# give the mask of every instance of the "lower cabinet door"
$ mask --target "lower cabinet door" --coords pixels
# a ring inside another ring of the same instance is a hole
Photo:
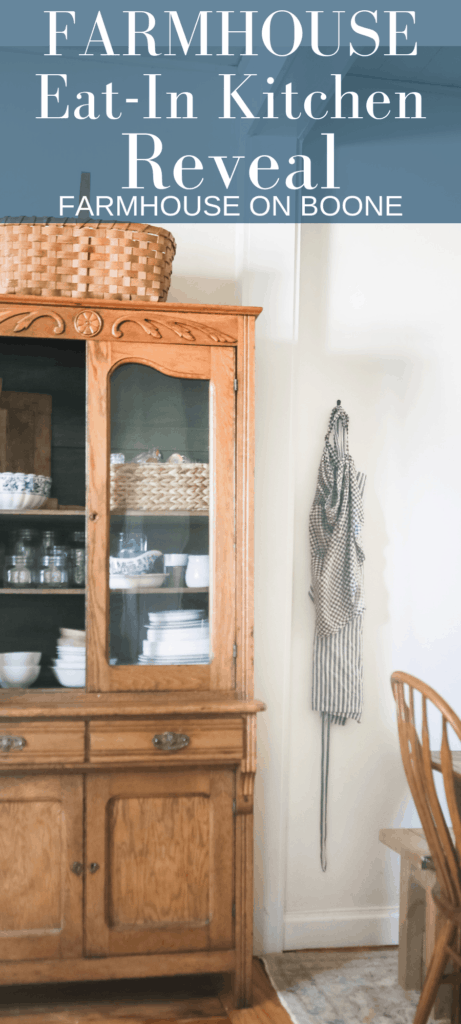
[[[21,960],[77,957],[82,955],[82,895],[83,785],[81,776],[23,776],[0,777],[0,960]]]
[[[85,953],[92,956],[223,949],[233,948],[234,830],[233,804],[234,792],[234,772],[230,769],[159,770],[155,773],[132,772],[96,774],[87,778],[87,855],[85,929]]]

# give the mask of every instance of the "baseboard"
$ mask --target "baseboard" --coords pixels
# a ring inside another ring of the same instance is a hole
[[[375,907],[340,909],[311,913],[286,913],[284,920],[284,950],[291,950],[311,948],[338,948],[352,946],[373,946],[398,944],[398,922],[399,914],[398,905],[388,907]]]

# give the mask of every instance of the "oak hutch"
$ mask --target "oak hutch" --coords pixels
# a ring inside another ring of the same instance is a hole
[[[0,364],[4,390],[52,394],[52,488],[59,507],[0,512],[2,539],[18,526],[66,531],[86,522],[87,588],[0,590],[0,651],[35,650],[43,652],[41,674],[32,689],[0,691],[0,984],[128,978],[209,972],[233,973],[236,1005],[248,1004],[251,989],[253,820],[256,714],[264,706],[253,698],[253,452],[254,324],[258,308],[0,296]],[[155,511],[110,492],[119,466],[110,454],[123,453],[126,464],[157,443],[164,457],[185,452],[193,463],[209,464],[208,507],[187,512],[176,506]],[[144,534],[148,550],[210,555],[210,586],[119,587],[109,581],[109,559],[121,534]],[[195,657],[167,654],[152,664],[147,636],[158,611],[187,609],[209,620],[209,654]],[[86,688],[63,689],[50,669],[60,627],[85,628],[87,647]]]

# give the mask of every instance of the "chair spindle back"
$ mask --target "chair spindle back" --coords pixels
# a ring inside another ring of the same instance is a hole
[[[417,678],[402,672],[395,672],[390,679],[397,707],[398,727],[401,753],[404,769],[432,857],[441,894],[455,907],[461,907],[461,877],[460,873],[461,823],[456,796],[456,788],[447,728],[448,723],[461,742],[461,721],[446,702],[433,689]],[[441,714],[441,765],[444,787],[454,835],[454,843],[439,801],[433,776],[434,764],[431,754],[427,706],[429,701]],[[421,715],[417,714],[420,705]]]

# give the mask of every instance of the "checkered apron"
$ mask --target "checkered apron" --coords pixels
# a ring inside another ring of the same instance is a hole
[[[364,555],[360,540],[363,521],[363,495],[366,477],[358,473],[348,449],[348,416],[339,403],[332,411],[319,470],[317,486],[309,521],[312,579],[310,594],[315,606],[316,622],[314,642],[312,707],[321,713],[322,724],[320,839],[321,868],[326,871],[327,803],[329,766],[330,724],[344,725],[348,717],[360,722],[363,699],[363,571]]]

